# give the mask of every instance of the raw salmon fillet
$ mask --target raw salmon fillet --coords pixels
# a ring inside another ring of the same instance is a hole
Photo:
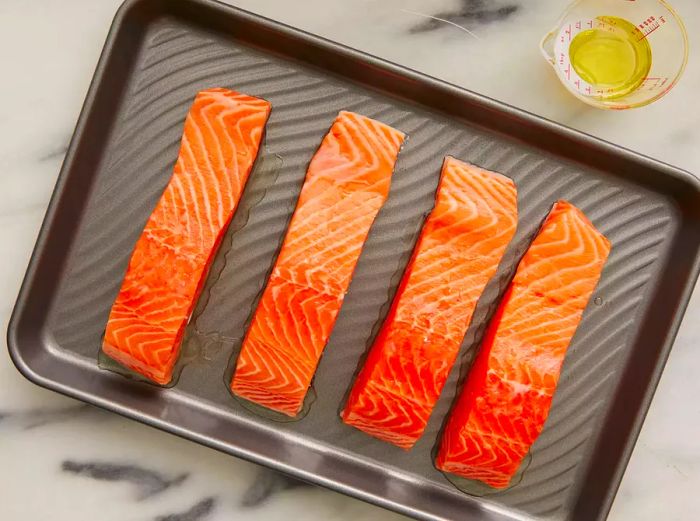
[[[368,232],[389,191],[392,171],[405,135],[386,125],[363,116],[341,111],[310,163],[297,205],[276,263],[259,303],[243,344],[231,386],[235,394],[266,407],[294,417],[300,410],[323,350],[328,340]]]
[[[216,88],[199,92],[186,118],[180,151],[170,180],[134,248],[121,288],[110,312],[102,347],[103,352],[114,360],[159,384],[167,384],[171,380],[173,367],[179,353],[182,335],[200,292],[209,267],[222,237],[235,211],[257,154],[271,105],[266,101],[225,89]]]
[[[423,433],[432,410],[441,392],[470,322],[475,306],[489,279],[493,276],[517,225],[517,194],[513,182],[502,175],[447,157],[444,163],[434,208],[425,223],[388,315],[351,392],[342,416],[344,422],[380,439],[409,450]]]
[[[524,256],[491,324],[461,394],[445,428],[436,462],[438,469],[472,479],[479,480],[495,488],[506,488],[530,448],[543,429],[556,388],[565,354],[587,304],[597,284],[610,250],[610,243],[590,222],[580,210],[567,202],[559,201],[554,206],[534,241]]]

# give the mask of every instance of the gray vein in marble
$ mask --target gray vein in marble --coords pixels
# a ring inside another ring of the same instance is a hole
[[[443,27],[445,22],[462,27],[469,24],[485,24],[505,20],[509,18],[519,10],[521,6],[515,3],[510,3],[498,6],[494,6],[492,1],[482,0],[462,0],[461,4],[458,8],[451,10],[437,13],[430,19],[413,26],[409,32],[412,33],[418,33],[436,30]]]
[[[424,14],[422,13],[405,9],[400,9],[400,11],[404,12],[425,18],[432,19],[430,20],[437,22],[441,22],[453,26],[458,29],[468,34],[472,37],[476,39],[480,39],[477,35],[465,27],[464,27],[446,19]]]
[[[141,501],[157,495],[175,486],[179,485],[189,477],[188,473],[181,474],[173,478],[169,478],[156,471],[135,465],[121,464],[116,464],[105,462],[78,462],[66,459],[62,464],[62,471],[69,473],[88,477],[96,480],[117,482],[122,481],[131,483],[137,487],[137,500]]]
[[[31,409],[17,412],[9,411],[0,411],[0,428],[4,425],[16,425],[25,430],[30,430],[47,425],[71,421],[85,415],[109,417],[109,414],[90,405],[86,404],[81,404],[62,408],[38,409]]]
[[[310,485],[306,483],[287,476],[281,473],[267,469],[261,469],[254,481],[244,493],[240,503],[242,507],[251,508],[259,506],[265,502],[276,493]]]
[[[184,512],[155,517],[155,521],[199,521],[210,515],[216,504],[216,498],[212,497],[208,497],[200,501]]]
[[[39,158],[41,162],[52,161],[58,159],[62,159],[65,155],[67,151],[69,144],[69,139],[67,139],[58,146],[53,148],[42,154]]]

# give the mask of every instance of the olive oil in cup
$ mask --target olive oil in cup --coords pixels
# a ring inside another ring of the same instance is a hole
[[[569,55],[571,64],[580,77],[595,88],[602,98],[616,98],[627,95],[640,87],[647,77],[652,65],[652,52],[648,41],[637,27],[626,20],[616,17],[602,16],[597,19],[597,26],[579,33],[573,39],[569,47]]]

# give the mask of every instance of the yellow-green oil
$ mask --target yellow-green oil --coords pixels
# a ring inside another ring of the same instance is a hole
[[[594,87],[596,96],[607,99],[623,97],[640,87],[650,70],[652,61],[651,47],[641,31],[633,24],[621,18],[609,16],[602,16],[597,18],[595,26],[576,35],[569,46],[570,61],[580,77]]]

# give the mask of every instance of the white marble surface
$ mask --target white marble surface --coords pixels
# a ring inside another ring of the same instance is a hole
[[[3,346],[0,353],[0,520],[201,520],[262,519],[348,520],[399,519],[396,515],[328,491],[297,484],[255,466],[40,389],[24,380],[11,364]],[[608,113],[589,108],[567,96],[537,52],[537,41],[564,8],[565,0],[300,0],[232,0],[231,3],[409,66],[700,174],[700,54],[692,52],[685,78],[669,96],[653,106],[624,113]],[[0,237],[0,311],[4,330],[63,156],[118,0],[0,0]],[[692,301],[609,519],[643,521],[689,521],[698,519],[696,492],[700,487],[700,355],[698,351],[700,299]],[[442,24],[432,31],[410,31],[426,20],[407,11],[444,15],[472,30],[476,38],[453,26]],[[695,0],[674,0],[691,29],[700,22],[700,4]],[[512,14],[498,20],[484,12],[499,8]]]

